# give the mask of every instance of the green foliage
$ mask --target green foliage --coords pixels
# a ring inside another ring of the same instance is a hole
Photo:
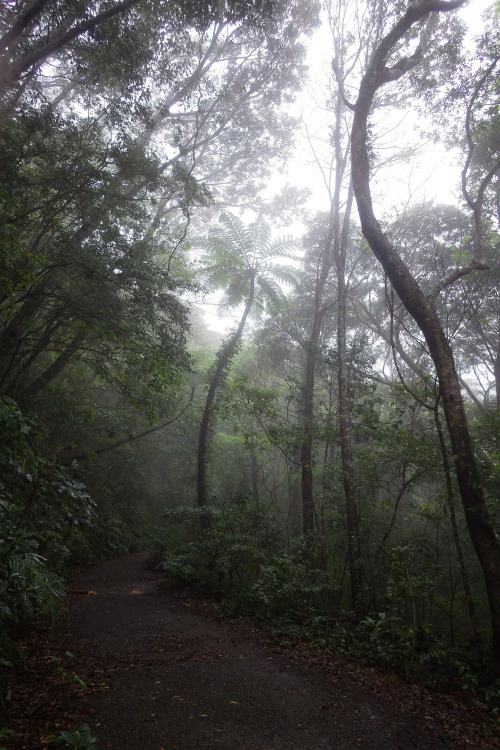
[[[483,480],[486,488],[492,500],[496,500],[499,496],[500,488],[500,412],[496,411],[492,411],[477,420],[477,429],[481,442],[482,451],[479,460]],[[497,521],[500,515],[500,509],[497,502],[494,502],[492,509]]]
[[[316,217],[306,243],[302,284],[297,285],[296,240],[276,239],[263,217],[277,204],[257,195],[273,161],[282,164],[295,128],[280,104],[289,104],[301,78],[305,34],[317,23],[315,0],[273,3],[212,2],[172,3],[150,0],[54,51],[45,64],[18,71],[22,81],[3,76],[10,104],[2,110],[0,173],[0,394],[0,413],[0,629],[21,618],[54,617],[63,600],[62,578],[70,564],[90,556],[117,556],[143,545],[143,530],[164,504],[186,504],[195,484],[195,434],[202,406],[200,397],[180,425],[145,442],[126,444],[129,436],[172,413],[190,358],[186,350],[187,313],[182,294],[196,290],[189,245],[208,251],[196,270],[210,289],[223,289],[222,308],[248,303],[239,328],[221,345],[210,373],[214,392],[207,401],[207,440],[213,438],[212,489],[222,495],[229,482],[238,489],[210,508],[166,510],[164,532],[158,533],[153,557],[171,583],[190,583],[216,595],[227,608],[269,619],[287,642],[303,638],[380,664],[404,675],[453,673],[474,692],[479,661],[461,651],[470,637],[469,612],[457,562],[432,415],[391,379],[392,346],[402,374],[421,402],[433,403],[437,391],[420,334],[399,303],[390,322],[386,308],[392,293],[381,271],[370,267],[366,245],[351,227],[347,263],[348,390],[353,471],[360,522],[366,617],[356,622],[344,610],[349,584],[344,499],[338,441],[338,356],[334,342],[335,268],[330,255],[321,304],[325,306],[318,346],[315,410],[310,421],[318,535],[298,537],[303,400],[303,369],[323,248],[334,248],[326,215]],[[479,285],[473,273],[445,286],[435,300],[462,375],[475,371],[490,407],[498,342],[498,181],[494,165],[499,147],[497,8],[475,58],[459,61],[460,32],[443,14],[425,57],[434,64],[415,68],[412,80],[447,125],[453,147],[463,140],[463,107],[469,104],[469,164],[463,178],[473,200],[485,175],[483,245],[492,270]],[[391,240],[427,293],[472,259],[475,234],[470,216],[450,206],[408,206],[390,226]],[[80,1],[42,4],[36,19],[3,52],[6,72],[62,29],[73,29]],[[471,420],[478,432],[478,458],[495,522],[500,520],[499,416],[490,410],[484,418]],[[226,212],[204,241],[191,237],[195,208],[228,204],[255,211],[259,219],[249,224]],[[459,507],[456,521],[482,630],[487,630],[483,589]],[[251,306],[257,317],[269,316],[245,351],[242,334]],[[23,3],[6,3],[0,12],[1,34],[15,27]],[[388,31],[401,7],[383,8],[378,34]],[[63,670],[62,679],[84,687],[77,675]],[[414,30],[399,49],[402,54],[417,40]],[[71,746],[89,742],[78,727]],[[100,0],[87,7],[88,15],[110,4]],[[289,287],[294,287],[293,305],[283,304]],[[275,222],[295,214],[290,203]],[[369,13],[362,34],[372,39]],[[214,438],[216,420],[226,420]],[[9,669],[9,651],[0,666]]]
[[[297,241],[290,236],[273,239],[270,226],[260,218],[247,226],[237,217],[228,213],[222,213],[219,219],[219,225],[212,230],[204,244],[206,249],[205,270],[208,283],[213,288],[222,288],[225,295],[220,305],[223,309],[233,307],[249,297],[254,283],[256,288],[255,307],[257,314],[265,309],[274,310],[284,301],[284,294],[278,282],[294,286],[297,280],[297,273],[294,267],[281,264],[278,259],[294,259],[298,245]]]
[[[125,554],[135,548],[140,547],[137,543],[141,529],[135,528],[124,519],[119,507],[113,502],[108,493],[103,493],[104,495],[101,499],[92,537],[92,551],[98,558],[117,557]]]
[[[220,416],[226,418],[232,414],[236,417],[243,414],[273,421],[277,421],[278,413],[276,402],[278,397],[276,390],[253,384],[250,374],[242,374],[234,376],[226,386],[226,392],[218,404],[218,412]]]
[[[309,618],[324,617],[329,604],[329,582],[327,573],[316,568],[308,557],[310,550],[306,551],[303,538],[294,541],[288,550],[284,549],[280,555],[276,555],[267,565],[262,565],[250,591],[255,611],[258,615],[275,620],[279,618],[295,621],[304,617]]]
[[[49,734],[43,741],[55,748],[71,748],[74,750],[94,750],[96,747],[97,738],[93,736],[87,725],[83,725],[73,729],[60,731],[56,733]]]
[[[25,537],[22,541],[18,541],[8,551],[2,550],[2,556],[4,560],[8,556],[7,564],[2,571],[3,584],[0,591],[1,601],[0,616],[3,622],[9,619],[25,619],[39,612],[45,617],[53,621],[64,600],[65,594],[61,579],[47,567],[45,559],[30,550],[36,545],[36,540],[32,537]]]
[[[76,685],[83,691],[87,690],[87,686],[83,679],[73,672],[65,669],[62,663],[63,661],[63,657],[47,656],[47,660],[57,665],[58,670],[63,680],[70,685]],[[65,656],[70,659],[74,659],[74,655],[70,652],[66,650]]]
[[[71,545],[91,527],[93,520],[93,507],[89,496],[73,473],[46,458],[43,452],[44,432],[35,420],[24,416],[13,401],[4,397],[0,402],[0,578],[0,627],[4,628],[9,621],[29,618],[39,614],[53,621],[64,600],[65,594],[61,576],[70,557]]]
[[[231,610],[250,613],[265,618],[314,616],[318,611],[324,610],[328,603],[328,576],[318,569],[311,556],[311,542],[300,538],[289,544],[277,525],[272,513],[267,508],[260,508],[243,496],[236,496],[217,507],[197,509],[185,508],[164,511],[167,524],[165,535],[157,541],[152,560],[165,575],[169,584],[190,584],[215,595]]]
[[[199,509],[183,508],[165,511],[164,515],[168,525],[167,536],[164,542],[168,554],[160,561],[160,569],[164,571],[170,583],[194,583],[204,590],[209,591],[234,606],[248,606],[250,596],[249,582],[255,579],[259,569],[276,545],[280,544],[281,534],[275,525],[270,520],[268,512],[257,510],[242,496],[236,503],[227,502],[216,508],[211,507]],[[156,557],[162,557],[161,550],[156,550]]]
[[[283,644],[289,646],[304,640],[323,650],[330,650],[393,671],[407,679],[418,679],[432,685],[460,684],[469,691],[477,691],[477,676],[481,668],[481,657],[472,646],[453,646],[447,637],[431,623],[441,579],[439,570],[428,568],[425,553],[416,548],[395,546],[389,555],[388,590],[385,611],[371,612],[361,619],[342,609],[337,595],[339,583],[330,564],[324,536],[296,537],[290,541],[280,532],[273,515],[244,497],[232,495],[226,502],[201,509],[183,508],[165,511],[166,529],[157,538],[152,563],[165,573],[165,581],[170,585],[188,584],[214,595],[226,610],[263,619],[272,623],[274,636]],[[481,697],[495,706],[496,696],[494,690],[489,697],[481,690]]]
[[[0,730],[0,750],[7,750],[7,745],[3,744],[3,740],[8,740],[6,739],[12,738],[16,736],[16,731],[3,728],[1,729]]]

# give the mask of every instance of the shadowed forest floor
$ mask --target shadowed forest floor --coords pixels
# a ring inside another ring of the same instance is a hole
[[[39,633],[24,642],[25,657],[19,672],[8,675],[11,697],[1,724],[19,733],[7,746],[13,750],[45,748],[44,738],[49,731],[88,723],[102,750],[156,750],[224,747],[234,750],[321,750],[325,749],[427,750],[500,747],[500,739],[484,736],[489,727],[487,718],[454,698],[438,695],[375,670],[368,670],[335,657],[317,655],[306,648],[288,649],[279,648],[265,631],[215,616],[208,600],[181,589],[160,590],[160,575],[147,569],[147,553],[137,553],[121,558],[90,564],[70,581],[69,616],[56,633]],[[85,682],[87,689],[82,691],[73,674]]]

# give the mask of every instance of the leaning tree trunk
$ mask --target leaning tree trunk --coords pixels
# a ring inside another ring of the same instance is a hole
[[[478,649],[482,660],[484,653],[482,639],[478,621],[466,566],[456,518],[454,494],[453,489],[451,467],[448,456],[448,451],[446,445],[439,415],[439,402],[436,402],[433,412],[435,424],[440,446],[443,470],[445,477],[447,493],[447,503],[450,514],[452,533],[455,545],[466,602],[470,618],[474,636],[474,640]]]
[[[243,314],[236,332],[223,345],[217,357],[217,364],[211,380],[200,425],[197,464],[197,507],[203,507],[207,506],[206,491],[206,463],[209,434],[213,419],[212,409],[217,390],[224,380],[225,374],[242,336],[244,328],[254,300],[255,290],[255,280],[252,276],[249,296]]]
[[[363,232],[372,250],[382,265],[396,292],[424,335],[437,372],[454,459],[457,479],[469,533],[481,566],[486,586],[492,621],[492,643],[493,657],[489,677],[500,673],[500,546],[490,521],[475,457],[452,351],[436,311],[433,300],[427,297],[380,227],[373,211],[370,188],[367,122],[375,92],[385,83],[396,80],[420,61],[422,54],[422,41],[413,57],[402,59],[389,68],[386,63],[394,47],[414,24],[435,11],[450,10],[459,6],[462,2],[443,2],[428,0],[410,8],[379,45],[361,82],[354,113],[351,148],[353,185]]]
[[[61,373],[68,364],[72,358],[79,350],[88,332],[84,329],[75,335],[62,352],[45,371],[19,394],[19,398],[22,403],[30,403],[38,394],[42,390],[57,376]]]

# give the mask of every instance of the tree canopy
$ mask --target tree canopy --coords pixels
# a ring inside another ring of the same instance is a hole
[[[85,559],[147,547],[169,581],[186,581],[217,595],[231,609],[270,620],[291,643],[304,637],[429,682],[460,680],[490,700],[500,675],[499,417],[500,365],[499,233],[500,229],[500,49],[498,1],[489,8],[477,38],[468,30],[462,0],[400,2],[288,0],[165,2],[158,0],[21,0],[2,4],[0,15],[0,540],[2,652],[10,662],[12,622],[55,614],[64,597],[62,582],[70,567]],[[422,162],[448,155],[453,183],[414,188]],[[220,330],[210,330],[204,312],[213,303]],[[329,64],[319,68],[320,45]]]

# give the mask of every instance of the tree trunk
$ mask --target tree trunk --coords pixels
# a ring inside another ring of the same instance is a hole
[[[338,368],[337,376],[338,390],[339,430],[343,484],[346,510],[348,551],[352,605],[355,613],[360,616],[364,610],[362,589],[361,552],[359,514],[356,501],[352,450],[351,445],[350,417],[347,382],[346,308],[347,293],[345,277],[347,238],[352,202],[352,188],[350,187],[344,220],[342,236],[336,244],[337,287],[338,293],[337,326]]]
[[[29,402],[37,393],[48,385],[66,366],[74,355],[80,348],[86,336],[87,331],[83,330],[76,334],[63,351],[49,367],[20,394],[20,400],[23,402]]]
[[[498,324],[498,330],[497,332],[498,338],[494,361],[494,373],[496,393],[496,407],[500,412],[500,317],[499,315]]]
[[[314,398],[315,366],[323,316],[323,310],[316,307],[315,311],[311,336],[307,344],[306,362],[304,384],[303,407],[303,436],[300,454],[302,478],[302,516],[303,534],[314,530],[314,507],[313,484],[312,449],[313,442],[312,427],[314,415]]]
[[[468,529],[483,572],[491,612],[493,660],[490,676],[500,673],[500,546],[489,518],[469,431],[459,382],[451,349],[433,303],[427,298],[417,282],[382,230],[373,212],[370,189],[367,122],[375,92],[385,83],[398,78],[410,69],[411,58],[406,58],[389,69],[385,64],[394,46],[414,24],[432,11],[457,7],[458,3],[442,3],[429,1],[411,7],[383,40],[376,51],[361,83],[353,121],[351,150],[353,183],[363,233],[384,269],[396,292],[424,335],[437,373],[453,452],[456,473]],[[414,65],[420,58],[414,57]]]
[[[450,513],[452,532],[460,570],[465,597],[474,635],[474,639],[478,648],[481,658],[483,658],[483,645],[468,576],[457,523],[450,462],[439,415],[439,404],[436,403],[433,412],[436,429],[439,441],[442,459],[443,469],[445,476],[447,492],[447,502]]]
[[[218,356],[217,365],[211,380],[200,425],[197,464],[197,506],[201,508],[207,506],[206,489],[206,462],[209,433],[213,418],[212,409],[216,393],[224,379],[227,368],[236,350],[241,337],[254,300],[255,290],[255,280],[252,276],[249,296],[240,322],[236,331],[222,347]]]
[[[306,357],[303,396],[303,436],[301,448],[302,501],[303,534],[314,530],[314,516],[313,471],[312,452],[313,438],[312,429],[314,417],[314,392],[316,360],[324,315],[332,305],[323,306],[323,297],[325,285],[332,266],[333,256],[334,218],[336,201],[332,199],[328,231],[321,257],[318,261],[318,266],[314,297],[314,318],[310,338],[306,345]]]

